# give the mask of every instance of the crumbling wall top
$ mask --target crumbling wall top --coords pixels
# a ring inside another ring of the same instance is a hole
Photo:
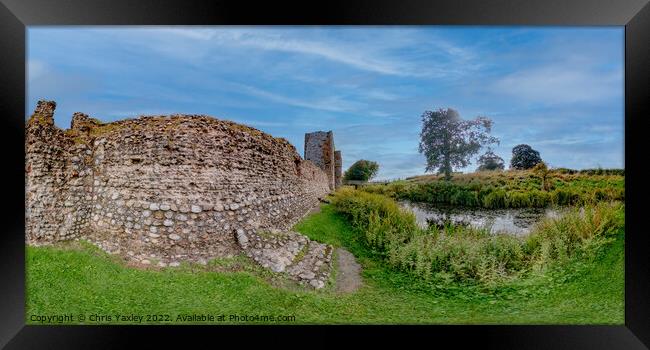
[[[34,114],[45,117],[53,117],[54,111],[56,107],[56,102],[54,101],[41,100],[37,102],[37,105]]]
[[[54,121],[53,117],[56,106],[56,102],[54,101],[41,100],[37,102],[37,105],[33,114],[30,118],[28,122],[28,126],[43,126],[50,127],[54,126]]]

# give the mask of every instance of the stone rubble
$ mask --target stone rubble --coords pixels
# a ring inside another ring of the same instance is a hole
[[[290,231],[273,231],[263,231],[251,234],[238,233],[237,237],[240,245],[248,256],[264,267],[276,272],[285,272],[293,279],[304,284],[309,285],[317,289],[323,288],[327,283],[330,275],[332,264],[332,246],[313,241],[298,233]]]

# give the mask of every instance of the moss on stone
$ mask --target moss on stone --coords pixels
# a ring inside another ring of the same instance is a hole
[[[40,114],[34,114],[28,119],[27,124],[28,127],[39,126],[52,126],[54,125],[53,120],[51,117],[44,116]]]
[[[292,264],[295,264],[303,260],[309,250],[309,243],[306,243],[299,252],[295,255],[293,259]]]

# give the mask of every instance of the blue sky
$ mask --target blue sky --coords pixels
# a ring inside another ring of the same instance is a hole
[[[530,144],[551,166],[576,168],[623,167],[624,79],[624,27],[461,27],[457,26],[255,27],[28,27],[28,116],[39,99],[56,100],[55,124],[68,129],[73,112],[84,112],[105,122],[146,114],[205,114],[250,125],[275,136],[287,138],[302,154],[305,131],[334,130],[336,148],[342,151],[345,169],[358,159],[375,160],[381,165],[377,179],[401,178],[424,173],[425,158],[417,152],[423,111],[450,107],[458,110],[463,118],[486,116],[495,121],[492,133],[502,141],[494,149],[508,164],[513,146],[522,143]],[[474,171],[475,161],[462,171]]]

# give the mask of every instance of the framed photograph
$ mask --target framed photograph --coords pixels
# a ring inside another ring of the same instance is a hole
[[[248,4],[200,1],[1,1],[0,40],[4,59],[0,71],[5,151],[6,229],[3,237],[0,344],[8,349],[130,346],[133,336],[164,347],[170,340],[203,337],[245,343],[259,339],[264,344],[312,346],[331,338],[333,346],[352,335],[364,340],[412,339],[500,349],[647,349],[650,345],[648,240],[642,220],[647,189],[643,180],[650,80],[650,6],[647,1],[406,1]]]

